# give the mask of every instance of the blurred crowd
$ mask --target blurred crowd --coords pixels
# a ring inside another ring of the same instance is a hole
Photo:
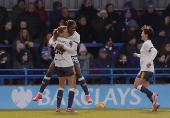
[[[114,4],[108,3],[105,7],[98,10],[92,6],[92,0],[85,0],[76,14],[74,18],[70,17],[68,8],[63,7],[62,3],[55,1],[53,4],[53,11],[48,15],[43,5],[43,0],[35,0],[35,4],[31,2],[25,7],[25,0],[18,0],[16,5],[13,7],[11,20],[9,17],[6,8],[0,6],[0,44],[10,45],[13,44],[12,48],[6,47],[0,47],[0,69],[47,69],[54,57],[54,50],[49,44],[49,40],[52,36],[53,30],[60,26],[64,25],[67,20],[75,20],[77,24],[77,31],[80,35],[81,44],[78,51],[78,58],[82,69],[85,68],[140,68],[140,59],[133,57],[133,53],[139,53],[143,43],[141,40],[141,27],[144,25],[150,25],[154,30],[154,37],[152,42],[158,51],[158,54],[154,62],[156,68],[170,68],[170,3],[160,16],[155,11],[154,3],[150,0],[146,5],[143,13],[140,17],[135,8],[132,7],[132,2],[126,2],[124,5],[124,10],[119,14],[114,11]],[[110,84],[110,77],[94,77],[86,80],[88,84]],[[99,70],[101,71],[94,70],[90,71],[84,70],[83,74],[108,74],[111,72],[107,70]],[[94,44],[99,43],[103,43],[105,47],[101,48],[85,47],[84,43],[90,43]],[[17,79],[15,80],[10,80],[4,82],[7,84],[21,84],[25,81],[21,79]],[[137,71],[122,70],[113,72],[117,74],[128,74],[137,73]],[[0,71],[0,74],[24,74],[24,71],[16,71],[12,72]],[[115,83],[120,84],[125,84],[125,78],[120,78],[114,79]],[[42,82],[34,78],[28,81],[29,84],[39,84]],[[157,83],[169,83],[169,79],[158,78]],[[113,43],[125,43],[120,49],[114,46]],[[35,72],[31,71],[27,74],[45,74],[45,72]],[[160,70],[156,73],[170,73],[166,70]],[[50,84],[57,84],[59,80],[52,80]],[[41,43],[38,48],[34,47],[34,43]],[[45,25],[48,19],[50,22],[50,26]],[[132,79],[131,83],[133,83]]]

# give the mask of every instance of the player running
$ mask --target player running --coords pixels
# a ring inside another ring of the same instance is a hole
[[[66,77],[67,77],[70,87],[68,97],[68,105],[66,111],[67,112],[76,112],[78,111],[74,111],[71,107],[73,102],[75,90],[76,88],[76,73],[75,71],[73,62],[71,58],[71,52],[72,54],[75,50],[74,42],[73,44],[69,39],[65,39],[68,38],[68,31],[66,26],[61,26],[56,29],[55,29],[53,33],[53,37],[51,38],[49,42],[51,46],[56,47],[56,45],[60,44],[66,51],[62,52],[59,50],[55,49],[55,56],[54,60],[56,69],[57,70],[57,74],[59,78],[59,89],[57,95],[57,105],[56,112],[60,112],[60,108],[61,102],[63,96],[63,92],[65,88],[66,82]]]
[[[141,29],[142,29],[142,33],[141,35],[144,42],[142,47],[140,51],[141,54],[133,53],[134,57],[139,57],[140,59],[140,63],[141,69],[136,78],[134,83],[134,87],[138,90],[146,94],[148,98],[149,98],[153,105],[151,110],[152,112],[157,110],[160,106],[157,102],[158,93],[154,93],[148,89],[149,84],[153,81],[153,77],[154,67],[153,61],[155,58],[157,54],[157,50],[154,47],[151,41],[154,35],[154,33],[153,29],[149,26],[144,25]]]
[[[75,51],[73,52],[71,56],[72,56],[72,60],[74,64],[76,71],[76,75],[81,86],[86,96],[86,99],[88,103],[92,103],[92,101],[90,97],[86,82],[84,78],[81,73],[80,65],[77,58],[77,46],[80,42],[80,36],[76,31],[76,22],[72,20],[68,20],[67,23],[66,23],[69,34],[69,38],[71,41],[76,43],[75,47]],[[46,74],[46,75],[42,81],[42,82],[39,92],[35,98],[33,98],[33,101],[38,101],[36,100],[42,99],[42,94],[44,90],[49,83],[52,76],[56,71],[55,64],[54,66],[54,61],[53,61],[50,66]],[[58,45],[55,47],[60,50],[62,50],[62,46]]]

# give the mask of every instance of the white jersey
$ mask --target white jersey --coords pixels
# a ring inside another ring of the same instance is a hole
[[[157,54],[157,51],[154,47],[151,41],[152,40],[146,40],[143,44],[142,49],[141,47],[140,53],[141,53],[139,57],[140,57],[140,61],[141,71],[149,71],[154,72],[154,65],[153,61],[155,58]],[[146,66],[148,62],[151,62],[151,66],[149,68]]]
[[[70,40],[76,44],[78,44],[74,46],[76,46],[75,51],[70,55],[72,56],[76,56],[77,54],[77,47],[80,42],[80,35],[75,31],[73,35],[69,37]]]
[[[55,56],[54,60],[56,68],[57,67],[69,67],[74,65],[72,60],[71,57],[71,51],[76,50],[72,47],[73,45],[72,41],[71,41],[68,39],[61,37],[57,37],[57,39],[54,43],[53,38],[54,37],[52,37],[49,42],[50,45],[54,47],[55,50]],[[62,52],[56,49],[55,48],[58,44],[64,45],[63,49],[67,50],[66,51],[62,53]]]

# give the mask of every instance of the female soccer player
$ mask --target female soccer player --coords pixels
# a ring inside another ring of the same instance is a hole
[[[158,93],[154,93],[148,89],[149,84],[153,81],[153,76],[154,68],[153,61],[155,58],[157,54],[157,50],[154,47],[151,41],[154,35],[154,33],[153,29],[149,26],[144,25],[142,28],[142,32],[141,37],[142,35],[142,40],[144,41],[143,45],[140,51],[141,54],[133,53],[134,57],[139,57],[140,59],[140,61],[141,69],[136,78],[134,83],[134,87],[138,90],[146,94],[147,96],[153,104],[152,108],[152,112],[157,110],[160,106],[157,102]]]
[[[65,88],[66,78],[67,77],[70,87],[68,97],[68,104],[66,112],[76,112],[78,111],[74,111],[71,107],[73,102],[75,90],[76,88],[76,73],[75,71],[73,62],[71,58],[71,52],[72,54],[75,50],[74,42],[73,44],[69,39],[65,39],[68,38],[68,31],[66,26],[61,26],[54,30],[53,34],[53,38],[50,39],[49,44],[55,48],[59,43],[66,51],[62,52],[59,50],[55,49],[55,56],[54,60],[56,69],[57,70],[57,74],[59,77],[59,89],[57,95],[57,105],[56,112],[60,112],[60,106],[63,95],[63,92]]]
[[[77,58],[77,46],[80,43],[80,36],[76,31],[76,22],[72,20],[68,20],[66,24],[67,24],[67,28],[70,36],[69,37],[69,38],[71,41],[76,43],[75,47],[75,51],[76,52],[72,53],[72,59],[75,66],[76,72],[77,74],[76,75],[78,79],[81,86],[85,93],[87,102],[90,103],[92,103],[92,101],[90,97],[86,82],[84,78],[81,73],[80,65]],[[55,64],[54,66],[54,61],[53,61],[49,68],[49,69],[46,74],[46,75],[43,80],[40,88],[39,92],[35,98],[33,98],[33,101],[38,101],[36,100],[42,99],[42,94],[44,90],[49,83],[50,80],[52,76],[56,71]],[[58,45],[55,47],[60,50],[61,49],[62,51],[62,46]]]

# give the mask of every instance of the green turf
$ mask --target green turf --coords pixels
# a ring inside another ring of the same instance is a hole
[[[78,111],[77,113],[69,113],[65,112],[65,109],[61,109],[61,112],[56,114],[55,109],[33,109],[15,110],[0,110],[0,118],[170,118],[170,107],[169,109],[165,109],[161,108],[157,111],[155,112],[150,112],[151,109],[111,109],[107,108],[103,109],[74,109]]]

